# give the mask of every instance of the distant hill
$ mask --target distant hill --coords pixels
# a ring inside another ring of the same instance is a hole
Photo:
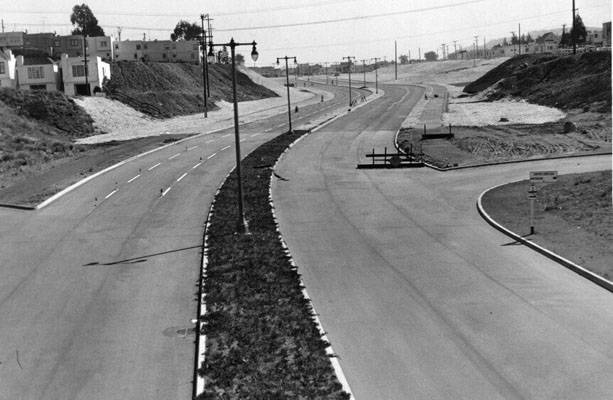
[[[611,113],[611,52],[590,52],[577,55],[559,56],[543,54],[533,54],[514,57],[488,72],[480,78],[465,87],[464,91],[468,93],[476,93],[489,89],[486,93],[489,100],[495,100],[506,97],[523,98],[530,102],[565,109],[586,107],[595,111]]]
[[[204,104],[203,100],[202,67],[198,65],[182,63],[134,62],[120,61],[111,64],[111,80],[105,84],[105,89],[110,97],[125,103],[138,110],[153,117],[164,118],[180,115],[186,115],[202,112]],[[210,90],[211,96],[207,103],[210,110],[215,108],[214,102],[221,100],[232,102],[231,65],[211,64],[209,68]],[[237,95],[239,101],[253,100],[270,97],[277,97],[276,93],[251,81],[246,75],[237,70]]]

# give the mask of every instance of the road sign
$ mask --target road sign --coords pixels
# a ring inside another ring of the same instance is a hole
[[[533,183],[550,183],[555,182],[557,181],[558,175],[557,171],[532,171],[528,174],[530,174],[530,182]]]

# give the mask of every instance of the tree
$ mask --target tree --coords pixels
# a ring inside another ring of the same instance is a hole
[[[200,25],[196,23],[190,23],[184,20],[180,20],[174,29],[173,33],[171,33],[171,41],[184,40],[189,41],[187,40],[201,39],[203,31]]]
[[[429,51],[424,54],[426,61],[435,61],[438,59],[438,55],[437,53],[433,51]]]
[[[587,38],[587,34],[585,26],[578,13],[575,17],[575,26],[571,29],[570,44],[572,44],[572,37],[574,36],[576,44],[584,44]]]
[[[72,35],[104,36],[104,30],[98,25],[98,21],[89,7],[86,4],[74,5],[70,19],[72,25],[76,25],[76,28],[72,30]]]
[[[406,55],[400,55],[399,60],[400,58],[400,64],[405,65],[403,64],[408,64],[409,62],[408,56]]]

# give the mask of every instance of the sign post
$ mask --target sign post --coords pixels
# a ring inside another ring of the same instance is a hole
[[[529,173],[530,183],[530,187],[528,193],[528,197],[530,204],[530,235],[533,235],[535,233],[534,222],[534,204],[536,197],[537,191],[536,184],[543,184],[556,182],[558,175],[557,171],[532,171]]]

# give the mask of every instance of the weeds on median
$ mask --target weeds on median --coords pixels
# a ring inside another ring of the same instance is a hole
[[[292,265],[280,242],[269,201],[269,184],[272,171],[270,167],[287,147],[299,135],[286,133],[261,146],[249,155],[242,163],[246,218],[249,222],[250,235],[236,235],[235,230],[238,214],[236,205],[237,181],[234,173],[227,179],[217,196],[208,231],[208,265],[204,282],[207,308],[204,331],[207,337],[206,359],[198,372],[205,378],[205,391],[199,399],[237,399],[242,398],[265,399],[349,399],[335,375],[326,351],[329,344],[322,339],[314,321],[310,302],[303,297],[299,274]]]

